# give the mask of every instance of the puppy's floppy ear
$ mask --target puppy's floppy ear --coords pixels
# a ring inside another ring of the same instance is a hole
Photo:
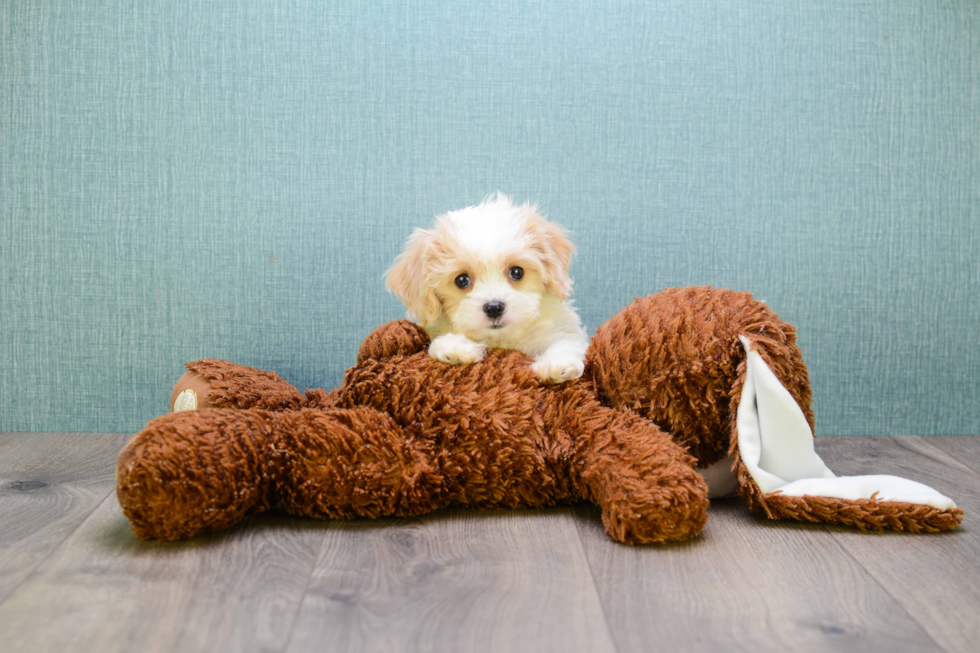
[[[568,274],[568,270],[575,248],[568,238],[566,229],[560,225],[547,221],[535,215],[528,226],[533,236],[531,247],[540,253],[544,271],[544,278],[547,289],[558,298],[563,300],[567,298],[571,290],[572,281]]]
[[[412,317],[421,322],[422,326],[430,324],[438,318],[442,308],[433,288],[427,284],[426,273],[429,261],[428,251],[433,241],[433,233],[422,229],[416,229],[407,241],[404,251],[397,257],[393,265],[386,273],[386,287],[403,301]]]

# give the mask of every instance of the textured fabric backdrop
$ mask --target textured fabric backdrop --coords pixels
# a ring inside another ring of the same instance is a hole
[[[670,286],[703,284],[750,290],[797,327],[815,391],[818,434],[980,434],[980,3],[859,0],[774,2],[708,1],[385,2],[23,0],[0,7],[0,302],[0,430],[132,431],[163,411],[182,362],[209,355],[274,370],[301,387],[336,386],[370,328],[404,314],[398,301],[385,293],[381,277],[409,232],[444,211],[477,202],[494,189],[539,202],[546,214],[574,230],[580,254],[573,266],[578,307],[591,331],[634,297]]]

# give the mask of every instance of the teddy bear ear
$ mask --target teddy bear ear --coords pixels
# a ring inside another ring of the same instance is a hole
[[[534,213],[528,228],[533,236],[532,247],[540,254],[543,266],[545,283],[549,291],[561,300],[568,298],[573,282],[569,275],[568,270],[575,248],[568,237],[568,231],[560,225],[547,221]]]
[[[416,229],[409,238],[403,251],[396,259],[391,268],[385,273],[386,287],[397,296],[406,306],[410,316],[425,326],[435,321],[440,314],[441,306],[433,288],[427,283],[428,252],[433,241],[433,233],[422,229]]]
[[[746,360],[742,389],[736,413],[736,461],[740,471],[737,476],[743,495],[751,498],[750,503],[758,506],[771,518],[789,518],[805,521],[837,523],[873,530],[891,529],[912,532],[935,532],[954,529],[962,520],[962,512],[951,499],[930,487],[908,479],[889,475],[835,476],[815,451],[813,434],[802,410],[793,396],[769,367],[752,341],[744,335],[738,337],[745,350]]]

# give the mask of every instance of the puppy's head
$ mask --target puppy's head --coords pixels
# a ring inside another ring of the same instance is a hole
[[[550,296],[562,300],[568,296],[572,283],[568,275],[568,268],[574,249],[562,226],[546,221],[531,204],[517,206],[499,192],[479,205],[441,215],[431,230],[417,229],[410,237],[404,250],[386,274],[387,287],[405,303],[411,315],[426,327],[444,316],[453,331],[479,341],[505,341],[532,326],[539,316],[542,301]]]

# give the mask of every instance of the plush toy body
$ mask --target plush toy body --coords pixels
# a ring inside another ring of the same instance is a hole
[[[662,542],[696,535],[706,523],[709,488],[696,468],[722,470],[717,484],[725,491],[725,471],[751,507],[772,517],[841,523],[865,528],[931,532],[956,528],[962,514],[949,499],[921,484],[886,476],[835,478],[813,451],[809,384],[793,328],[747,294],[699,287],[671,290],[635,302],[599,329],[590,346],[583,379],[555,386],[541,384],[519,352],[494,351],[478,364],[448,367],[428,356],[426,332],[410,322],[398,321],[379,328],[366,339],[342,386],[332,391],[312,390],[304,395],[272,373],[212,360],[193,362],[173,391],[172,408],[188,408],[151,421],[119,454],[116,493],[139,537],[173,540],[232,525],[245,516],[278,505],[291,514],[320,518],[340,518],[414,515],[449,506],[488,508],[539,507],[584,500],[600,505],[607,533],[623,543]]]

